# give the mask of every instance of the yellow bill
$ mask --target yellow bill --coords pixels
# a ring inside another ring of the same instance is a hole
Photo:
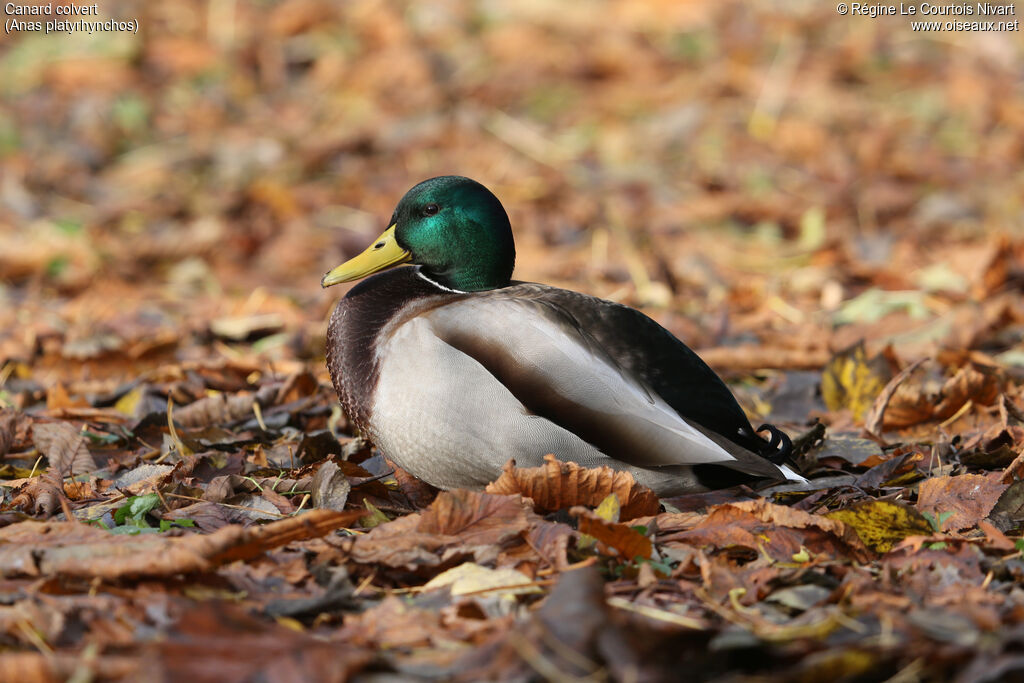
[[[399,246],[395,237],[396,226],[392,225],[369,247],[357,256],[336,267],[324,275],[320,283],[324,288],[337,284],[353,281],[396,265],[406,263],[411,260],[411,253]]]

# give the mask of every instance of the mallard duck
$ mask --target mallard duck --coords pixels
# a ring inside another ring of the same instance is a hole
[[[653,320],[633,308],[572,291],[539,284],[511,281],[516,254],[510,222],[500,200],[480,183],[464,177],[446,176],[429,179],[410,189],[397,206],[387,228],[364,252],[323,275],[323,288],[372,276],[352,288],[335,308],[329,324],[326,351],[330,376],[346,413],[360,431],[401,468],[438,488],[479,488],[496,479],[510,458],[522,467],[540,466],[546,453],[590,467],[603,465],[630,472],[637,481],[665,497],[757,480],[802,479],[787,466],[772,461],[784,456],[790,440],[770,426],[771,440],[760,438],[722,380],[689,348]]]

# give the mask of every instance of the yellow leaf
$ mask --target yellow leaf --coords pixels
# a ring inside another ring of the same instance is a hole
[[[301,633],[305,633],[305,627],[301,622],[293,618],[284,616],[280,616],[276,618],[277,623],[291,630]]]
[[[115,404],[114,408],[118,411],[129,416],[134,416],[136,409],[143,394],[143,386],[137,386],[118,400]]]
[[[616,493],[611,493],[604,498],[594,511],[594,514],[604,521],[612,523],[617,523],[619,519],[621,511],[621,505],[618,497]],[[594,545],[597,539],[590,535],[582,533],[577,542],[577,548],[582,549],[586,549]]]
[[[840,521],[854,529],[865,544],[877,552],[886,553],[897,543],[910,536],[919,535],[930,535],[932,531],[931,525],[916,509],[890,501],[869,501],[853,505],[847,508],[826,513],[826,517]]]
[[[832,410],[850,409],[855,419],[862,419],[891,377],[891,371],[887,359],[881,354],[869,359],[862,340],[853,346],[834,355],[825,368],[822,377],[822,396],[827,407]]]
[[[605,497],[595,510],[595,513],[602,519],[606,521],[615,523],[619,522],[621,507],[617,494],[612,493]]]
[[[368,500],[364,500],[365,506],[369,512],[369,514],[360,518],[359,523],[365,528],[372,528],[390,521],[388,517]]]

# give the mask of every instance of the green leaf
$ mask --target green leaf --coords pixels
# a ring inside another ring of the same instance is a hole
[[[151,493],[143,496],[135,496],[131,497],[121,506],[114,513],[114,520],[120,526],[131,522],[133,526],[144,528],[149,526],[145,520],[146,514],[161,504],[159,495],[155,493]]]
[[[164,519],[160,521],[159,528],[159,532],[165,532],[174,526],[185,527],[194,527],[195,525],[194,521],[190,519],[178,519],[174,520]]]
[[[934,532],[941,533],[943,524],[954,514],[952,511],[940,512],[938,518],[930,512],[923,512],[922,515],[928,522]]]

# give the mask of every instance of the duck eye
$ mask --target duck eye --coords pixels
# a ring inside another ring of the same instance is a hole
[[[433,216],[439,212],[440,208],[437,204],[432,203],[425,206],[422,213],[426,216]]]

